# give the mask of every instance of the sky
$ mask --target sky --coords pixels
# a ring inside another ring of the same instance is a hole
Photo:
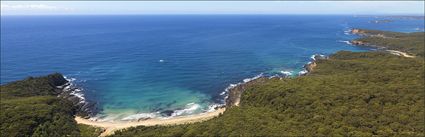
[[[1,1],[1,15],[116,15],[158,14],[339,14],[362,15],[378,15],[382,14],[405,15],[424,15],[424,1],[119,1],[33,1]]]

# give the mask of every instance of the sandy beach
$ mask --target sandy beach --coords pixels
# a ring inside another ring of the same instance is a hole
[[[410,55],[404,52],[399,51],[395,50],[386,50],[392,54],[396,55],[410,58],[414,58],[415,56]]]
[[[86,119],[79,117],[75,117],[75,120],[80,124],[84,124],[103,128],[106,130],[99,136],[106,136],[112,134],[117,130],[128,128],[130,127],[141,126],[167,125],[182,124],[198,122],[208,120],[217,116],[225,111],[225,108],[220,108],[216,110],[216,111],[203,113],[194,115],[175,117],[167,119],[163,119],[157,118],[140,121],[130,121],[128,122],[124,121],[104,122],[94,121]]]

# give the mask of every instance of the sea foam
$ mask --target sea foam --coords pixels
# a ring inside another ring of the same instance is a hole
[[[140,113],[132,115],[122,118],[121,120],[126,121],[132,120],[145,119],[153,118],[157,117],[157,113]]]
[[[346,35],[351,35],[352,29],[347,29],[349,30],[345,30],[344,33]]]
[[[63,90],[65,92],[69,92],[69,94],[74,96],[80,99],[79,103],[85,103],[86,101],[85,94],[84,96],[83,89],[79,87],[78,87],[74,84],[75,78],[69,78],[66,76],[63,77],[69,82],[64,85]]]
[[[171,115],[171,117],[185,115],[193,114],[194,112],[200,108],[202,107],[200,105],[193,102],[185,105],[187,106],[183,109],[179,110],[175,110]]]
[[[212,112],[216,110],[216,108],[224,106],[224,104],[211,104],[213,105],[209,105],[207,110],[205,111],[208,112]]]
[[[301,70],[301,72],[300,70],[298,74],[300,75],[304,75],[308,73],[308,71],[306,70]]]
[[[306,64],[304,65],[303,70],[299,71],[298,74],[300,76],[307,74],[308,72],[307,68],[304,66],[307,66],[311,64],[315,61],[316,61],[318,57],[320,59],[324,59],[329,58],[325,55],[321,54],[314,54],[310,57],[311,61],[310,61]]]
[[[239,85],[244,84],[259,78],[264,77],[264,75],[265,74],[261,73],[260,74],[255,76],[251,78],[247,78],[242,80],[243,81],[235,84],[229,84],[222,93],[219,94],[222,96],[224,96],[223,100],[223,104],[218,104],[220,105],[224,105],[225,101],[228,97],[228,92],[229,94],[230,90],[238,86]]]
[[[292,71],[279,71],[286,76],[292,76],[293,75]]]
[[[341,42],[349,45],[354,45],[349,41],[348,41],[341,40],[337,42]]]
[[[243,79],[243,82],[246,83],[259,78],[263,76],[263,73],[260,74],[254,77],[250,78]]]

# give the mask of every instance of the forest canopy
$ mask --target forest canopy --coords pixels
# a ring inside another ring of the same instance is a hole
[[[7,137],[26,136],[42,137],[71,136],[97,136],[101,132],[94,132],[100,129],[97,128],[82,126],[77,124],[74,119],[74,115],[76,114],[76,107],[69,101],[63,98],[58,98],[57,95],[62,91],[55,87],[65,84],[67,82],[60,73],[57,73],[42,77],[30,77],[24,80],[14,82],[7,84],[1,86],[0,96],[1,100],[0,103],[1,107],[0,120],[0,130],[1,136]],[[88,130],[92,133],[95,135],[87,134]]]

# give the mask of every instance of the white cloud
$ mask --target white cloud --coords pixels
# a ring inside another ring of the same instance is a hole
[[[416,1],[369,1],[265,1],[263,2],[257,1],[174,1],[91,1],[1,1],[1,11],[0,15],[49,15],[82,14],[423,14],[424,8],[424,2]]]
[[[27,10],[34,11],[69,11],[74,9],[72,8],[62,7],[54,6],[43,4],[27,4],[25,5],[21,4],[15,5],[5,4],[1,4],[1,10],[4,11],[29,11]]]

